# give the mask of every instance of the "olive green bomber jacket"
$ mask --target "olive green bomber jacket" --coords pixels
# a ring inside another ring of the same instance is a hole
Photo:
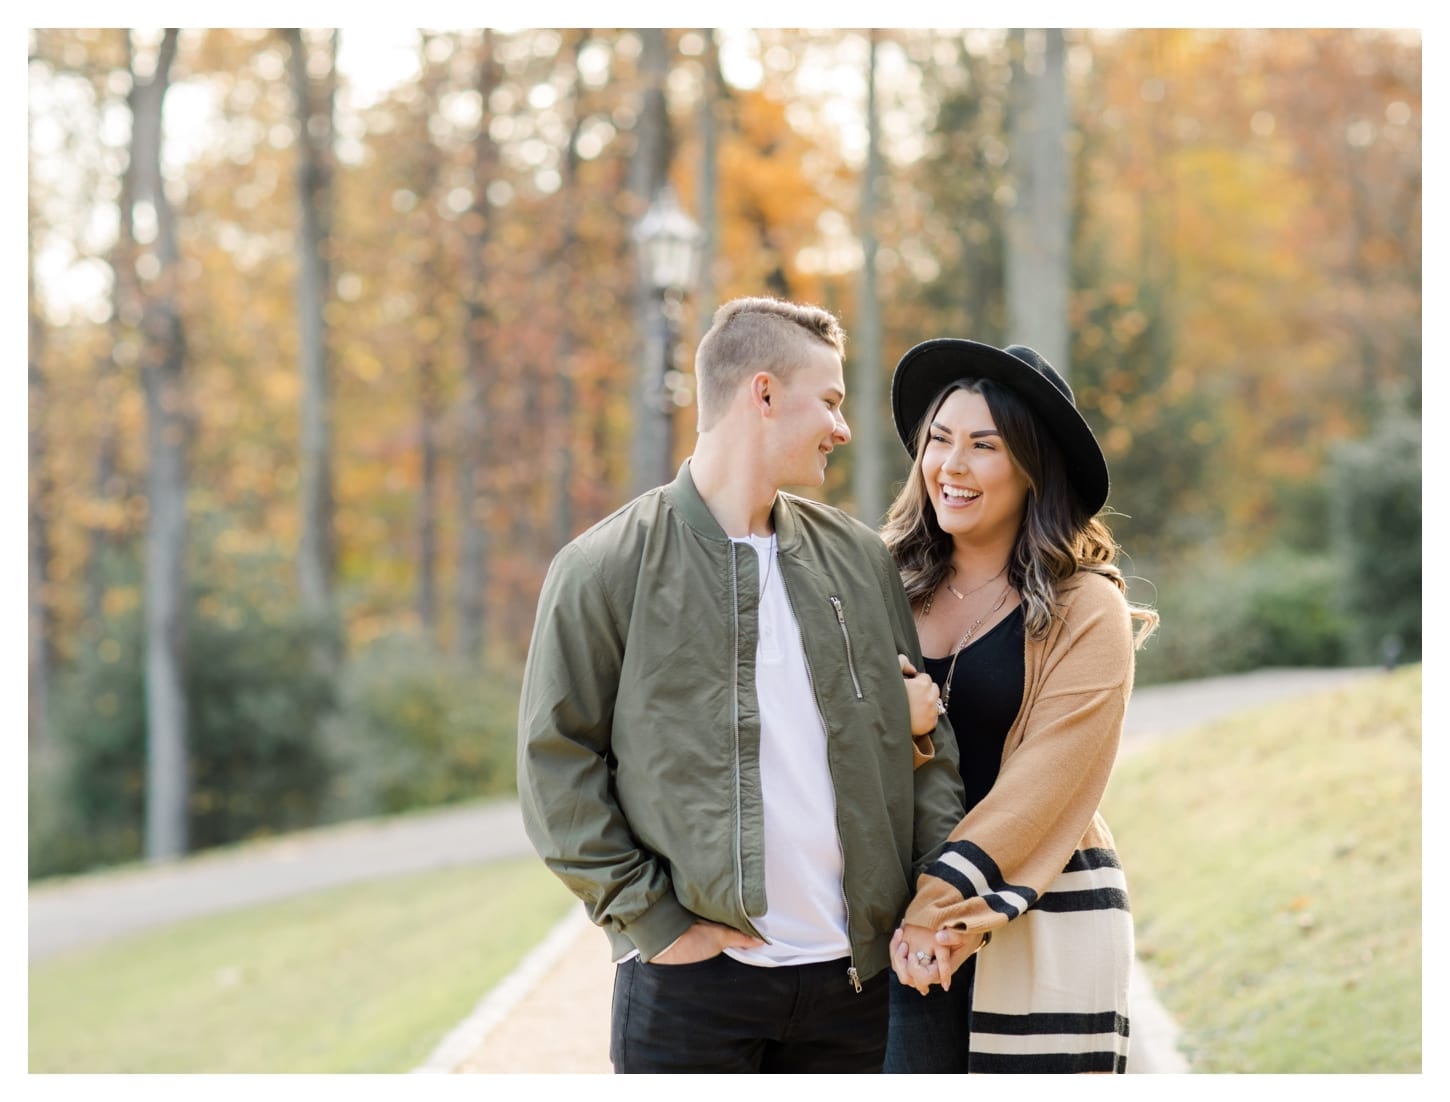
[[[701,917],[758,936],[751,919],[766,913],[763,815],[759,768],[760,729],[754,681],[757,628],[758,559],[752,547],[732,543],[697,493],[686,461],[674,482],[638,497],[567,545],[552,562],[541,593],[524,676],[519,715],[518,785],[526,828],[535,848],[610,935],[616,960],[636,947],[649,960]],[[782,578],[799,626],[817,707],[827,731],[828,762],[835,790],[853,978],[858,983],[888,966],[888,940],[911,894],[915,876],[935,857],[964,812],[955,739],[944,719],[933,736],[934,754],[915,768],[908,704],[896,654],[921,660],[913,619],[889,554],[876,533],[833,507],[781,493],[772,512]]]

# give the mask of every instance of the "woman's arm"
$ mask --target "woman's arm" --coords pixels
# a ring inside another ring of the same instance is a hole
[[[1023,702],[1029,710],[1020,743],[1006,757],[993,788],[953,830],[941,855],[918,877],[918,892],[904,916],[905,923],[937,929],[951,926],[974,933],[1001,926],[1029,908],[1061,872],[1096,814],[1116,756],[1133,670],[1131,630],[1126,602],[1112,584],[1089,577],[1076,587],[1047,646],[1039,689]]]

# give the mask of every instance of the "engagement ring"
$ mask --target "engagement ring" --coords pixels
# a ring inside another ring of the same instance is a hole
[[[934,960],[933,956],[924,951],[916,951],[915,956],[919,964],[924,967]]]

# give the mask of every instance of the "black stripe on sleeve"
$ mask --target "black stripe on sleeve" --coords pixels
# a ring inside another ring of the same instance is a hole
[[[964,839],[954,842],[949,842],[943,847],[945,852],[955,852],[967,860],[978,869],[986,880],[991,890],[999,890],[1005,883],[999,868],[987,852],[968,840]]]
[[[925,870],[926,874],[942,880],[962,895],[963,899],[970,899],[977,895],[976,887],[966,875],[957,869],[940,861],[936,861]]]
[[[1108,867],[1120,869],[1122,867],[1116,853],[1111,849],[1100,847],[1094,847],[1089,849],[1075,850],[1063,870],[1064,873]]]
[[[1031,908],[1038,899],[1038,893],[1029,887],[1007,883],[995,861],[983,849],[967,840],[947,843],[943,850],[954,852],[974,866],[986,881],[990,893],[986,898],[994,910],[1015,917],[1021,910],[1010,904],[992,902],[992,893],[1013,892],[1024,900],[1026,908]],[[974,890],[963,894],[968,898],[978,893]],[[928,872],[936,876],[935,865]]]
[[[1100,910],[1114,910],[1131,911],[1127,893],[1120,888],[1098,888],[1089,890],[1045,893],[1037,902],[1035,909],[1040,912],[1076,912]]]

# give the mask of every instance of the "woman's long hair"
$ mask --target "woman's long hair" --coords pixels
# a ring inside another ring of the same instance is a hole
[[[1034,640],[1044,638],[1056,613],[1059,584],[1081,570],[1106,576],[1126,595],[1127,585],[1115,561],[1120,551],[1105,523],[1086,512],[1071,488],[1062,453],[1023,399],[1008,387],[988,379],[961,379],[947,386],[932,403],[917,430],[917,447],[911,473],[889,510],[881,534],[893,556],[912,607],[919,609],[951,574],[953,540],[939,525],[920,470],[932,423],[947,397],[958,389],[983,396],[1009,455],[1029,483],[1025,512],[1008,562],[1008,578],[1022,599],[1026,635]],[[1134,644],[1140,647],[1157,625],[1159,615],[1150,608],[1130,606],[1131,617],[1140,624]]]

